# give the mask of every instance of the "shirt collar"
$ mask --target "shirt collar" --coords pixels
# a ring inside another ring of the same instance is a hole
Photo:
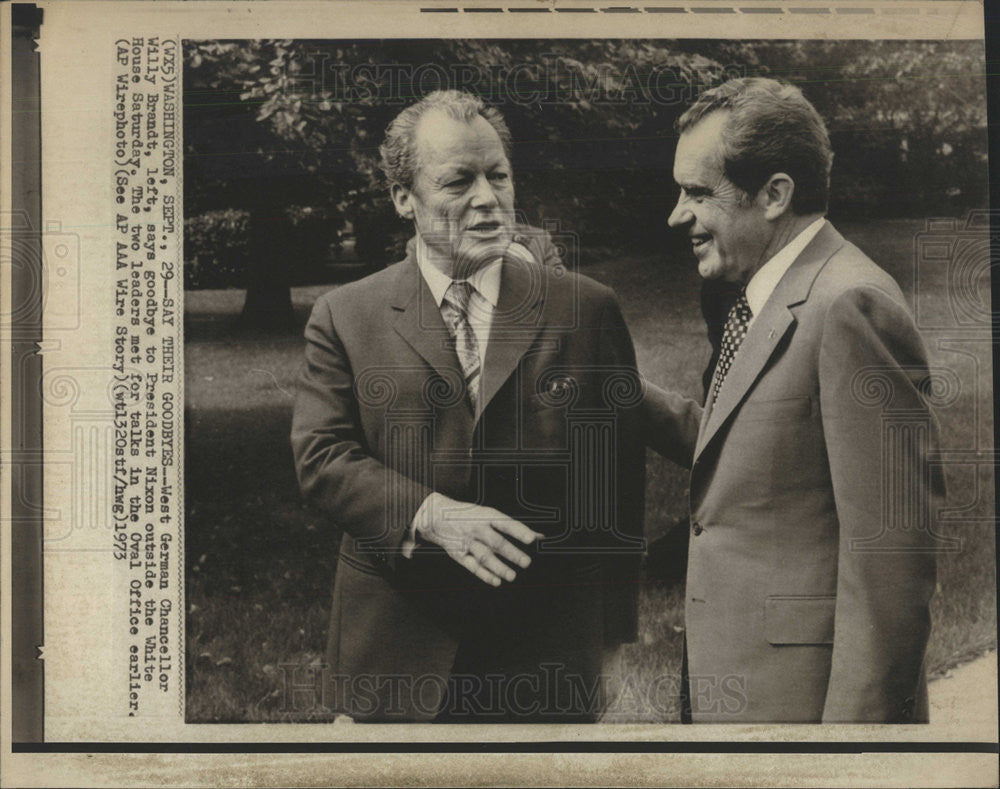
[[[746,288],[746,299],[753,315],[758,315],[790,266],[821,229],[826,221],[824,217],[820,217],[804,229],[774,255],[753,275]]]
[[[453,279],[430,262],[430,257],[424,241],[418,232],[416,246],[416,258],[419,269],[439,309]],[[502,257],[484,266],[469,276],[467,280],[483,298],[484,298],[495,308],[498,303],[502,268]]]

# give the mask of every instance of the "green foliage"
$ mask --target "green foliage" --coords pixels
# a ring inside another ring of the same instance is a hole
[[[184,287],[188,289],[245,287],[249,257],[249,212],[244,209],[222,209],[208,211],[185,219],[185,250]],[[331,245],[337,244],[340,216],[321,207],[289,205],[277,207],[274,215],[265,215],[260,221],[274,225],[273,233],[282,235],[280,260],[275,262],[288,270],[288,283],[300,284],[316,281],[319,266],[329,259]]]
[[[242,281],[245,276],[247,253],[247,234],[248,212],[235,209],[213,210],[185,219],[184,226],[184,242],[185,248],[184,285],[185,289],[230,287]]]

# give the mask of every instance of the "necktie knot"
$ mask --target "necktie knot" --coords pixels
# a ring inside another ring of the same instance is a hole
[[[444,297],[447,300],[464,315],[468,315],[469,306],[474,288],[468,281],[462,280],[453,280],[449,286]]]
[[[744,325],[748,324],[753,314],[746,297],[746,290],[744,286],[740,291],[731,311],[731,315],[736,312],[735,320]]]

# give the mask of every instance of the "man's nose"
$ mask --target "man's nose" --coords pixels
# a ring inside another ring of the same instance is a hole
[[[496,207],[499,203],[495,189],[488,179],[484,174],[480,174],[476,180],[472,196],[473,200],[472,204],[474,208],[491,208]]]
[[[683,206],[679,198],[678,201],[668,218],[668,225],[674,228],[688,224],[692,222],[694,218],[692,212],[685,206]]]

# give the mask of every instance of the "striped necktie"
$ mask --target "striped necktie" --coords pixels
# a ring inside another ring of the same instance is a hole
[[[447,290],[441,305],[441,313],[455,343],[455,349],[463,371],[466,389],[473,412],[477,412],[481,369],[478,340],[468,318],[469,304],[475,289],[468,281],[453,281]]]
[[[740,293],[729,313],[721,341],[719,358],[715,369],[712,392],[713,402],[716,400],[725,378],[729,371],[736,353],[744,339],[752,316],[752,312],[747,301],[744,288]]]

